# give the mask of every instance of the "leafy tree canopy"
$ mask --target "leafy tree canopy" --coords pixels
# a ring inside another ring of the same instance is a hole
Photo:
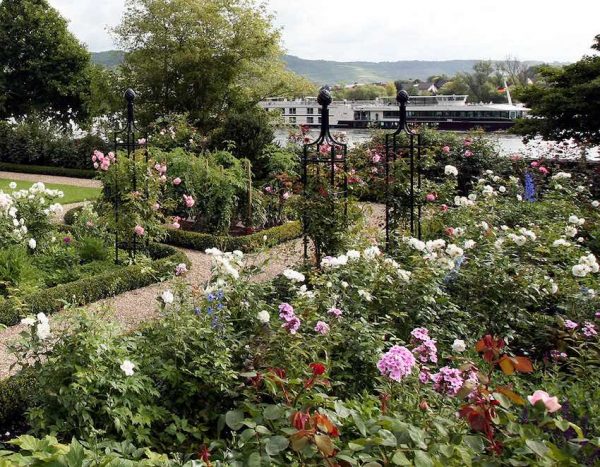
[[[286,70],[282,57],[279,31],[274,28],[264,6],[250,0],[128,0],[122,22],[114,31],[120,46],[126,52],[123,70],[126,78],[139,94],[141,107],[146,121],[151,121],[163,113],[187,113],[199,127],[209,128],[215,126],[229,111],[249,109],[265,97],[304,94],[309,85],[307,81]]]
[[[538,72],[541,79],[533,85],[520,88],[517,97],[531,109],[530,118],[519,120],[512,130],[529,138],[537,136],[552,140],[561,140],[573,138],[583,144],[600,145],[600,55],[585,56],[579,61],[561,68],[546,66],[540,68]],[[600,50],[600,35],[597,35],[592,49]]]
[[[89,89],[90,75],[89,71],[90,57],[83,45],[68,31],[66,20],[44,0],[1,0],[0,5],[0,119],[27,117],[36,113],[65,125],[71,121],[81,121],[86,118],[86,95]]]

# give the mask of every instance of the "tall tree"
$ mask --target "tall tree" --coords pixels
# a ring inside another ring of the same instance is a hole
[[[68,31],[66,20],[44,0],[1,0],[0,5],[0,95],[0,118],[19,118],[37,113],[65,124],[72,120],[81,122],[86,116],[84,101],[89,88],[90,76],[90,55],[79,41]]]
[[[187,113],[201,127],[211,127],[231,109],[246,110],[267,96],[293,94],[297,93],[297,87],[306,85],[306,80],[298,79],[286,69],[282,59],[279,31],[274,28],[264,6],[250,0],[128,0],[122,22],[114,31],[119,44],[125,52],[124,73],[138,91],[146,119],[151,120],[166,112]]]
[[[545,139],[560,140],[573,138],[583,144],[600,145],[600,55],[584,56],[585,57],[574,63],[560,68],[548,66],[542,67],[538,70],[538,80],[535,84],[520,88],[516,96],[530,108],[530,118],[519,120],[512,130],[529,138],[540,135]],[[600,51],[600,35],[597,35],[592,48]]]

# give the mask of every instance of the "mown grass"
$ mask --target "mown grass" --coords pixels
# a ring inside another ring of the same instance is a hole
[[[64,198],[58,199],[56,201],[62,204],[67,204],[95,199],[100,195],[101,189],[99,188],[82,187],[70,185],[46,183],[46,187],[49,189],[55,189],[63,191],[64,195]],[[13,190],[9,188],[9,184],[14,180],[0,178],[0,189],[6,193],[11,193]],[[35,182],[27,181],[16,181],[17,185],[17,189],[28,189]]]

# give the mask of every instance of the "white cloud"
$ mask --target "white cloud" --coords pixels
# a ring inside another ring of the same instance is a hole
[[[415,2],[410,3],[399,0],[267,0],[269,9],[276,12],[275,24],[283,28],[283,40],[288,53],[305,58],[345,61],[356,60],[383,61],[406,60],[504,59],[508,54],[523,60],[572,61],[592,52],[589,48],[595,35],[600,33],[600,2],[589,0],[573,0],[568,4],[554,0],[512,0],[496,1],[466,0]],[[70,20],[70,29],[94,51],[114,48],[114,44],[106,28],[120,22],[125,0],[50,0],[51,4]]]

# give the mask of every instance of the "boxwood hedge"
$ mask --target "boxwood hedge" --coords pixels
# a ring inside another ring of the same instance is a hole
[[[29,165],[5,162],[0,162],[0,171],[14,172],[19,173],[25,173],[39,175],[46,175],[93,179],[97,174],[94,170],[46,166]]]
[[[257,251],[264,247],[271,247],[276,245],[299,237],[302,233],[302,228],[300,222],[294,221],[282,225],[267,229],[248,235],[236,237],[230,236],[220,236],[204,233],[194,232],[177,229],[167,228],[167,236],[163,241],[168,244],[190,249],[202,251],[208,248],[216,247],[224,251],[240,250],[246,253]]]
[[[152,244],[149,248],[149,254],[153,259],[152,270],[140,265],[130,265],[116,271],[112,271],[85,278],[51,288],[34,292],[17,300],[13,298],[0,302],[0,323],[9,326],[17,324],[24,315],[41,313],[50,314],[61,309],[66,301],[78,305],[84,305],[104,298],[149,285],[157,281],[161,277],[173,271],[176,264],[185,263],[189,266],[189,261],[185,254],[169,246],[160,244]]]
[[[257,251],[264,247],[272,247],[278,244],[300,237],[302,233],[301,223],[297,221],[293,221],[282,225],[267,229],[248,235],[235,237],[231,236],[221,236],[178,229],[166,228],[167,235],[163,242],[172,245],[199,251],[203,251],[208,248],[216,247],[224,251],[228,251],[239,250],[248,253]],[[82,208],[76,207],[66,212],[64,216],[64,223],[70,226],[74,220],[74,215]]]

